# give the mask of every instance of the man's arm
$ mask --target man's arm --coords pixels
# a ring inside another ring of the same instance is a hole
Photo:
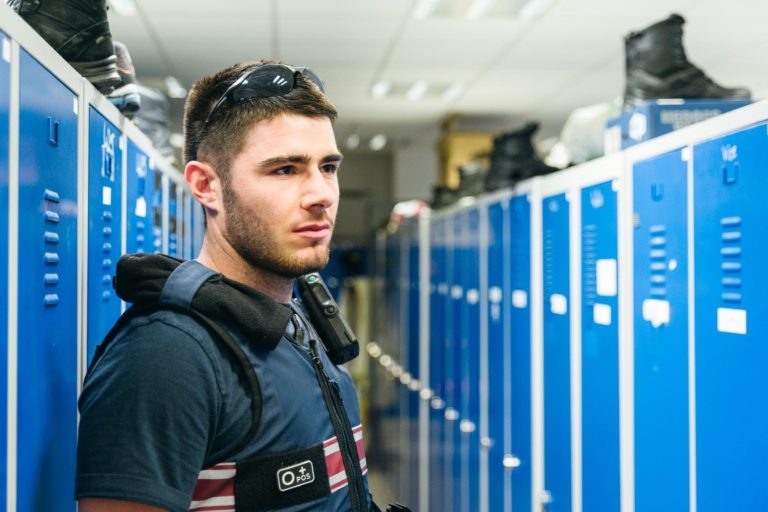
[[[84,498],[78,501],[78,512],[169,512],[165,509],[154,506],[132,502],[117,500],[94,498]]]

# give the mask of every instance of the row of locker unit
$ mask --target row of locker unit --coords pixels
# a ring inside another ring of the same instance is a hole
[[[765,406],[768,356],[768,298],[759,290],[768,280],[768,267],[759,262],[766,256],[764,192],[768,187],[768,102],[761,102],[565,171],[521,183],[513,190],[491,194],[422,217],[378,240],[380,295],[376,356],[386,377],[371,386],[398,386],[392,413],[399,424],[396,494],[420,511],[613,512],[759,510],[768,495],[761,483],[761,468],[768,457],[768,410]]]
[[[0,300],[0,480],[0,511],[75,510],[74,485],[78,394],[85,369],[98,343],[125,307],[111,288],[117,260],[125,252],[162,252],[180,257],[191,257],[201,245],[202,212],[194,206],[179,172],[160,159],[147,138],[10,10],[6,5],[0,6],[2,57],[0,61],[0,288],[4,293]]]

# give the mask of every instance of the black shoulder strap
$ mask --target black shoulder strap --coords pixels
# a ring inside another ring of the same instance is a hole
[[[178,266],[169,277],[161,292],[160,302],[143,305],[133,305],[124,312],[97,347],[88,368],[86,376],[91,373],[109,345],[124,329],[131,320],[160,310],[174,311],[188,316],[204,327],[212,337],[225,345],[241,367],[251,389],[251,404],[252,418],[250,430],[237,447],[232,450],[232,454],[236,454],[244,448],[255,435],[259,425],[262,409],[262,397],[258,378],[253,366],[240,345],[225,328],[201,312],[191,307],[192,299],[198,288],[215,273],[194,261],[188,261]]]

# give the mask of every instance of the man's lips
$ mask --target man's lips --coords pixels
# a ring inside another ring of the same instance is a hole
[[[328,223],[314,223],[303,225],[295,229],[294,232],[306,238],[320,239],[324,238],[330,234],[330,229],[331,225]]]

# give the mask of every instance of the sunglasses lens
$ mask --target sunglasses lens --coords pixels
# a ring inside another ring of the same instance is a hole
[[[303,75],[318,86],[322,92],[325,92],[325,85],[321,78],[310,68],[307,67],[302,70],[302,75]]]
[[[282,66],[264,66],[251,72],[242,83],[232,91],[232,100],[237,103],[253,98],[279,96],[285,95],[293,89],[294,83],[294,73],[289,69]]]

